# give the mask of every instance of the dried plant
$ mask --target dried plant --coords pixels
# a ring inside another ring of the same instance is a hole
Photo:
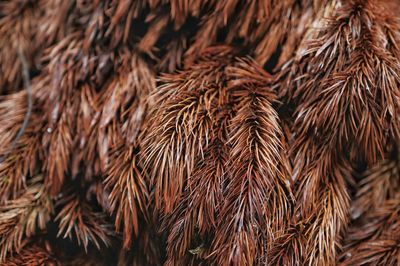
[[[37,163],[40,151],[40,139],[36,133],[41,127],[40,112],[34,112],[32,119],[38,122],[35,124],[30,123],[26,128],[22,128],[26,110],[27,110],[26,101],[26,92],[22,91],[10,96],[5,96],[0,107],[2,114],[2,121],[6,121],[0,131],[1,140],[0,149],[0,194],[1,192],[0,202],[4,202],[10,199],[16,198],[26,186],[26,181],[28,177],[37,173]],[[9,117],[5,117],[7,114]]]
[[[341,264],[346,265],[361,265],[365,264],[388,265],[397,265],[400,261],[399,236],[400,198],[399,189],[400,183],[398,155],[396,150],[390,157],[386,158],[367,171],[363,179],[360,183],[357,192],[352,208],[352,223],[345,238],[345,243],[341,258]]]
[[[0,265],[371,265],[399,265],[400,190],[399,163],[400,135],[400,6],[399,0],[193,0],[129,0],[125,1],[0,0]]]
[[[150,115],[149,127],[145,132],[146,136],[143,142],[144,150],[144,167],[150,171],[151,182],[155,187],[155,203],[158,208],[163,208],[164,213],[170,213],[181,196],[185,184],[193,169],[196,157],[204,153],[203,148],[207,146],[212,129],[213,101],[218,100],[220,94],[219,90],[223,89],[224,78],[221,73],[229,61],[231,48],[227,47],[212,48],[203,54],[198,63],[176,75],[167,75],[163,77],[163,84],[150,98],[155,101],[154,110]]]
[[[5,261],[0,263],[1,266],[36,266],[47,265],[51,266],[62,265],[54,258],[54,254],[53,254],[44,248],[34,245],[30,245],[21,250],[19,253],[14,254]]]
[[[222,218],[217,226],[216,233],[216,238],[213,244],[220,255],[217,260],[219,264],[223,264],[227,261],[236,265],[261,263],[265,256],[269,242],[281,233],[291,207],[291,187],[287,161],[281,140],[282,135],[277,115],[271,104],[276,100],[274,92],[267,87],[257,86],[257,80],[249,82],[249,78],[254,78],[255,74],[249,76],[240,68],[228,68],[228,73],[233,72],[235,79],[229,81],[228,88],[232,97],[234,114],[229,124],[228,142],[231,146],[228,160],[226,198],[221,211]],[[243,70],[253,67],[244,64]]]
[[[142,175],[141,170],[137,165],[137,151],[132,147],[128,149],[122,146],[112,154],[116,154],[110,159],[119,163],[109,168],[109,175],[105,181],[106,188],[110,188],[110,194],[109,199],[111,207],[111,211],[116,213],[115,224],[118,232],[123,225],[124,245],[125,248],[129,248],[132,240],[132,232],[137,236],[139,233],[139,211],[146,215],[147,211],[146,205],[148,200],[148,189],[144,178]]]
[[[43,230],[50,219],[53,209],[52,201],[42,184],[43,179],[42,176],[37,176],[30,180],[25,192],[15,199],[8,201],[0,207],[0,232],[2,237],[0,241],[0,260],[3,260],[9,252],[21,250],[26,242],[26,238],[34,235],[39,229]]]
[[[399,233],[400,197],[398,193],[394,197],[387,200],[381,205],[363,217],[363,221],[362,225],[356,225],[350,228],[347,237],[348,244],[344,248],[342,265],[363,265],[367,264],[382,265],[395,265],[400,262]]]
[[[55,218],[55,222],[59,222],[59,227],[58,236],[68,237],[71,238],[75,236],[79,245],[82,245],[86,250],[89,243],[93,243],[100,249],[100,240],[106,245],[110,244],[108,238],[112,233],[108,224],[106,223],[104,214],[98,212],[94,212],[89,205],[78,198],[73,194],[70,196],[64,196],[57,204],[63,206]]]

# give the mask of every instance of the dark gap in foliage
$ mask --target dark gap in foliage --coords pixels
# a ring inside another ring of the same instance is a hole
[[[79,253],[81,251],[81,247],[80,247],[75,243],[71,240],[67,238],[63,238],[62,236],[57,237],[58,229],[58,224],[52,221],[50,221],[46,224],[47,238],[52,245],[57,247],[57,250],[63,251],[67,251],[70,256],[72,257]]]
[[[89,261],[93,260],[97,261],[97,265],[102,265],[106,266],[111,265],[118,265],[118,257],[120,242],[117,238],[112,238],[112,245],[108,248],[103,247],[101,251],[96,248],[93,243],[89,243],[89,245],[86,252],[81,246],[77,245],[76,239],[63,238],[63,235],[57,237],[58,228],[58,224],[53,222],[48,222],[46,225],[46,238],[49,243],[51,247],[55,247],[53,250],[54,256],[64,265],[81,265],[85,260]]]
[[[194,35],[199,28],[200,19],[196,17],[189,16],[184,23],[178,30],[174,30],[174,25],[172,21],[169,21],[167,27],[156,42],[155,47],[157,47],[156,54],[157,58],[163,58],[167,54],[171,52],[168,48],[168,44],[175,40],[179,40],[181,38],[186,38],[188,42],[188,40],[192,39]]]
[[[282,52],[282,45],[278,45],[277,48],[266,63],[264,64],[264,68],[267,72],[272,73],[273,73],[278,62],[281,54]]]
[[[178,30],[174,30],[173,27],[174,27],[173,22],[170,21],[164,33],[158,40],[156,44],[156,47],[162,48],[175,39],[181,36],[193,36],[198,29],[200,20],[197,17],[189,16],[185,22]]]
[[[142,12],[139,17],[132,20],[129,33],[129,38],[128,42],[131,47],[134,47],[137,42],[145,35],[149,28],[149,23],[145,23],[146,15],[147,17],[146,12]]]

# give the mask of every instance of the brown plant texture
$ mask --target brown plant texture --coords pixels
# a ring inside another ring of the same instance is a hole
[[[235,265],[400,265],[400,0],[104,0],[0,0],[0,265]]]

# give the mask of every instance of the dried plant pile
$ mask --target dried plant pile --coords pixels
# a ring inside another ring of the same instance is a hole
[[[129,0],[123,1],[1,0],[0,5],[0,265],[400,265],[400,2],[396,0],[193,0]]]

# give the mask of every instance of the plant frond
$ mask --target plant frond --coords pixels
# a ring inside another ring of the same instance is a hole
[[[0,163],[0,194],[1,192],[0,202],[4,202],[8,200],[17,198],[26,187],[26,183],[28,178],[37,172],[39,152],[40,154],[39,138],[32,133],[37,131],[33,125],[32,127],[28,128],[24,136],[21,137],[16,146],[11,153],[7,153],[5,160]]]
[[[109,25],[106,30],[105,36],[110,36],[111,40],[110,44],[111,48],[115,48],[119,45],[125,45],[129,43],[129,38],[131,33],[132,27],[132,20],[138,18],[146,7],[149,1],[145,0],[129,0],[125,1],[112,1],[112,5]]]
[[[47,126],[47,134],[44,135],[44,141],[48,143],[48,148],[44,165],[44,169],[46,173],[45,179],[45,183],[53,196],[56,196],[59,192],[64,182],[65,175],[69,169],[71,156],[73,148],[74,126],[72,116],[74,111],[71,107],[70,113],[63,111],[60,118],[54,126]]]
[[[105,166],[103,161],[98,158],[104,158],[100,155],[108,154],[107,146],[101,150],[99,150],[96,141],[97,125],[99,118],[100,108],[98,100],[98,95],[92,86],[85,84],[80,88],[80,92],[76,96],[79,100],[79,105],[76,116],[76,132],[73,139],[74,149],[72,157],[71,155],[70,168],[70,173],[72,177],[76,177],[82,171],[82,165],[85,169],[83,177],[87,180],[92,180],[94,176],[98,176],[105,172]]]
[[[361,224],[354,223],[349,229],[341,259],[342,259],[342,265],[363,265],[367,264],[380,265],[397,265],[400,261],[400,245],[399,237],[400,233],[399,229],[400,223],[400,194],[396,193],[393,197],[388,199],[375,209],[365,214]]]
[[[22,91],[20,92],[5,96],[1,96],[0,101],[0,121],[3,122],[0,128],[0,154],[4,155],[11,149],[12,143],[16,136],[24,120],[25,115],[27,107],[26,99],[26,91]],[[6,158],[2,158],[3,160]]]
[[[386,200],[393,198],[400,189],[400,168],[399,170],[400,163],[398,157],[398,151],[395,152],[373,166],[365,172],[357,187],[357,191],[352,203],[351,212],[352,219],[356,219],[365,214],[383,205]]]
[[[278,117],[272,105],[276,98],[275,94],[267,88],[257,87],[251,84],[229,87],[235,104],[235,114],[230,122],[228,142],[231,146],[228,163],[227,174],[227,186],[225,197],[225,202],[221,210],[221,217],[217,226],[213,247],[216,251],[218,264],[230,264],[237,265],[257,263],[258,259],[265,257],[268,243],[283,226],[288,216],[292,199],[288,165],[281,155],[282,149],[281,136],[282,132],[278,123]]]
[[[337,9],[332,17],[326,21],[326,25],[320,29],[317,37],[308,43],[307,48],[298,60],[301,68],[297,82],[301,84],[295,92],[295,97],[299,97],[302,102],[296,109],[296,125],[299,135],[307,135],[310,131],[319,139],[325,139],[332,147],[337,146],[341,148],[351,144],[351,154],[361,153],[369,163],[373,163],[383,156],[384,151],[389,139],[398,136],[398,120],[397,115],[400,109],[399,92],[397,88],[399,84],[399,68],[390,52],[382,46],[375,46],[376,42],[388,42],[390,37],[385,34],[382,25],[382,14],[378,13],[379,9],[372,8],[370,1],[350,1]]]
[[[1,93],[19,91],[22,87],[22,64],[19,58],[18,52],[23,53],[26,57],[29,70],[40,70],[41,66],[39,64],[41,51],[51,46],[54,42],[63,38],[66,34],[68,27],[72,27],[72,21],[67,19],[68,12],[72,9],[68,1],[52,0],[41,0],[35,1],[23,0],[18,2],[12,1],[4,1],[0,3],[0,35],[4,37],[0,41],[0,59],[3,63],[0,67],[0,89]]]
[[[6,202],[0,206],[0,235],[2,236],[0,240],[0,261],[4,260],[8,254],[15,251],[17,252],[21,250],[25,242],[25,238],[32,236],[35,234],[38,228],[44,231],[47,221],[50,221],[50,216],[53,211],[53,205],[50,198],[42,184],[43,179],[41,176],[37,176],[30,180],[24,193],[17,198]]]
[[[349,258],[339,265],[365,265],[369,264],[374,265],[398,265],[399,263],[400,251],[398,238],[394,238],[393,235],[397,235],[400,233],[397,231],[392,231],[387,232],[387,236],[381,239],[369,241],[358,246],[354,253],[350,253],[350,252],[346,254]]]
[[[400,264],[399,215],[400,71],[400,1],[396,0],[97,0],[0,0],[0,264],[43,265],[332,265]]]
[[[332,159],[322,154],[319,154],[319,159],[310,163],[305,173],[300,172],[296,165],[294,171],[297,172],[300,178],[296,187],[296,194],[297,204],[294,216],[292,217],[290,227],[284,235],[278,238],[269,255],[274,263],[282,262],[291,264],[297,261],[302,261],[311,265],[329,265],[335,263],[337,250],[341,247],[341,237],[347,226],[350,206],[350,198],[347,186],[346,180],[351,174],[351,168],[342,162],[335,162],[330,166],[325,162],[323,158],[332,163]]]
[[[331,181],[323,185],[327,188],[325,188],[320,195],[319,201],[314,215],[305,219],[306,226],[304,233],[307,240],[305,254],[305,261],[311,265],[329,265],[335,263],[337,251],[340,247],[341,239],[341,235],[346,227],[349,219],[348,214],[350,206],[350,198],[347,191],[347,186],[345,180],[345,176],[351,174],[344,169],[336,169],[332,174]]]
[[[272,246],[268,251],[267,255],[264,258],[269,264],[274,265],[292,265],[298,262],[303,261],[303,257],[305,253],[304,243],[306,243],[306,239],[303,232],[304,228],[304,224],[297,224],[295,225],[289,225],[283,234],[274,239]]]
[[[215,47],[205,51],[201,59],[183,71],[176,74],[164,75],[162,79],[163,85],[153,94],[152,99],[157,100],[154,104],[150,122],[143,142],[144,168],[149,171],[151,182],[155,187],[155,203],[157,208],[169,213],[181,196],[185,184],[193,169],[196,157],[204,153],[203,148],[207,147],[212,129],[212,121],[213,111],[211,107],[213,101],[217,100],[224,83],[223,69],[230,60],[229,55],[230,47]],[[217,59],[208,59],[217,55]]]
[[[88,204],[72,193],[70,196],[66,196],[59,200],[56,204],[61,207],[54,221],[59,222],[59,228],[57,237],[61,236],[64,238],[68,237],[71,239],[76,239],[79,246],[82,245],[86,252],[88,247],[89,243],[93,243],[99,250],[101,242],[107,246],[110,244],[109,236],[113,235],[109,224],[105,221],[106,215],[100,212],[93,211],[89,204]]]
[[[0,105],[0,121],[2,121],[0,128],[0,202],[17,197],[26,186],[26,181],[29,175],[34,175],[37,171],[39,154],[41,150],[40,143],[40,134],[37,134],[43,123],[41,118],[42,114],[34,106],[34,112],[28,123],[27,127],[21,130],[25,116],[26,108],[26,91],[22,91],[17,93],[5,96],[3,98]]]
[[[398,133],[398,103],[398,67],[393,62],[393,52],[375,43],[384,42],[391,42],[383,29],[383,14],[379,13],[380,8],[372,8],[372,1],[350,1],[337,6],[330,16],[320,28],[315,30],[313,40],[305,44],[296,60],[288,63],[295,74],[288,83],[290,96],[290,85],[295,90],[292,102],[297,106],[295,111],[296,119],[292,127],[294,132],[294,142],[291,148],[294,159],[294,178],[296,182],[296,193],[297,205],[293,224],[299,228],[305,227],[297,232],[306,238],[303,250],[293,249],[292,258],[298,256],[299,251],[304,253],[300,255],[300,260],[310,264],[335,264],[337,251],[340,247],[341,235],[349,222],[350,206],[349,194],[346,181],[351,179],[352,168],[348,164],[357,160],[364,160],[369,164],[381,158],[393,139],[397,139]],[[294,247],[296,239],[289,237],[283,240],[289,248]],[[344,155],[350,150],[349,158]],[[278,259],[285,258],[278,255]]]
[[[102,108],[99,124],[99,130],[105,132],[100,132],[99,136],[108,135],[107,131],[108,127],[114,127],[114,124],[121,123],[121,133],[124,140],[130,144],[137,142],[138,135],[144,120],[146,112],[150,103],[146,102],[146,98],[154,91],[156,86],[155,73],[141,56],[135,53],[127,53],[125,52],[120,55],[122,63],[117,71],[117,75],[105,89],[101,95],[99,100]],[[119,143],[110,143],[110,147]]]
[[[55,259],[53,254],[44,248],[36,245],[30,245],[23,248],[17,253],[15,253],[8,257],[2,262],[0,260],[0,266],[35,266],[52,265],[57,266],[61,265],[60,262]]]
[[[138,150],[133,147],[127,147],[122,145],[112,153],[111,162],[113,162],[108,170],[108,175],[104,182],[106,188],[110,190],[109,198],[111,210],[116,215],[115,222],[116,230],[120,231],[122,228],[124,241],[124,248],[129,249],[134,235],[136,236],[140,233],[139,226],[139,215],[141,214],[147,217],[147,206],[149,194],[146,181],[139,167],[138,156]]]
[[[246,84],[252,84],[253,86],[257,86],[264,87],[271,83],[273,77],[267,72],[257,63],[253,59],[249,58],[237,58],[237,62],[232,66],[228,67],[226,71],[228,75],[232,78],[230,81],[230,86],[246,86]]]
[[[292,229],[296,233],[280,240],[286,244],[288,249],[294,248],[287,258],[282,254],[286,247],[278,242],[277,248],[283,248],[274,252],[273,256],[278,256],[274,259],[287,259],[292,258],[312,264],[320,265],[331,264],[335,262],[337,250],[340,248],[341,236],[345,229],[349,221],[350,203],[350,197],[348,189],[347,181],[351,179],[352,169],[346,158],[338,158],[335,149],[331,150],[330,146],[316,145],[315,141],[307,137],[299,138],[298,136],[295,140],[294,161],[293,177],[295,180],[296,206],[294,214],[291,221]],[[303,245],[300,249],[296,244],[299,239],[304,239]]]
[[[0,95],[7,92],[14,92],[21,88],[22,82],[22,63],[19,59],[18,53],[21,51],[26,55],[28,64],[32,67],[34,63],[34,55],[37,51],[39,47],[37,43],[30,40],[34,39],[35,29],[39,23],[39,19],[43,10],[43,8],[36,4],[30,5],[28,1],[21,1],[17,2],[9,1],[4,1],[0,3],[0,34],[2,37],[0,41],[0,60],[2,63],[0,67]]]
[[[172,213],[164,218],[162,230],[170,229],[167,241],[167,260],[165,264],[169,265],[186,264],[198,255],[190,251],[196,248],[197,242],[204,250],[202,253],[207,253],[205,243],[200,243],[202,239],[206,238],[211,239],[217,224],[218,214],[221,210],[224,199],[224,193],[226,181],[226,166],[228,153],[227,144],[229,113],[229,108],[219,114],[212,133],[212,140],[204,152],[204,157],[200,156],[189,179],[181,201]],[[203,254],[202,259],[207,255]],[[227,108],[227,106],[222,106],[222,108]]]
[[[117,62],[115,77],[111,78],[102,91],[98,94],[88,83],[81,87],[80,106],[76,131],[82,133],[78,136],[79,152],[73,157],[73,169],[72,174],[75,176],[81,164],[85,164],[85,178],[90,179],[94,176],[105,174],[110,163],[110,150],[114,149],[124,141],[129,145],[133,145],[138,142],[138,135],[142,126],[148,108],[148,104],[145,99],[155,87],[155,78],[153,72],[145,61],[138,54],[123,50],[117,56]]]
[[[142,52],[149,54],[152,57],[154,57],[153,53],[152,53],[155,49],[155,45],[158,40],[168,24],[169,20],[168,16],[166,15],[155,15],[149,14],[148,19],[152,17],[152,20],[148,30],[145,35],[141,38],[137,46],[137,49]]]

